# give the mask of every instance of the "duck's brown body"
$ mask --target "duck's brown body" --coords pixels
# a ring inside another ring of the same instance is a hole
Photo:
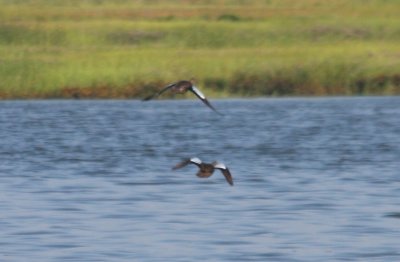
[[[203,163],[202,163],[198,165],[199,169],[198,173],[196,175],[199,177],[205,178],[209,177],[214,173],[215,169],[214,165],[212,165],[217,163],[215,162],[211,163],[213,164]]]
[[[182,80],[177,82],[169,89],[173,92],[179,94],[183,94],[190,90],[191,89],[193,85],[192,82],[186,80]]]
[[[233,186],[233,179],[229,170],[224,164],[216,162],[215,161],[210,164],[208,163],[203,163],[200,159],[196,158],[189,158],[191,159],[186,159],[179,163],[171,169],[175,170],[183,167],[189,164],[190,163],[194,164],[198,166],[199,170],[196,175],[201,178],[206,178],[210,177],[214,173],[215,169],[219,169],[222,173],[229,184]]]

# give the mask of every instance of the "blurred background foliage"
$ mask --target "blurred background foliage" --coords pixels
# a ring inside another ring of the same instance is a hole
[[[173,81],[195,77],[199,85],[210,97],[249,96],[319,95],[394,95],[400,93],[400,29],[399,2],[395,0],[302,0],[298,1],[284,0],[165,0],[115,0],[111,1],[93,0],[0,0],[0,99],[21,98],[140,98]]]

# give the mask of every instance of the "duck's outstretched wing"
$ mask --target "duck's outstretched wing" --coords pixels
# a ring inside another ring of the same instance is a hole
[[[198,167],[202,163],[200,159],[196,157],[192,158],[190,158],[184,159],[184,160],[173,167],[172,170],[175,170],[183,167],[191,163],[197,165]]]
[[[143,100],[142,98],[142,101],[146,101],[150,100],[159,96],[166,91],[176,85],[176,83],[171,83],[173,84],[170,84],[165,87],[158,92],[154,94],[144,98]]]
[[[221,171],[225,178],[228,183],[232,186],[233,186],[233,179],[231,174],[229,170],[225,165],[221,163],[218,163],[214,165],[215,169],[217,169],[221,170]]]
[[[204,104],[217,113],[221,115],[221,113],[216,110],[209,102],[205,96],[197,87],[193,85],[189,90],[197,96]]]

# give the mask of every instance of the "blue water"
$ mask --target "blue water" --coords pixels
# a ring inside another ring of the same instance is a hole
[[[0,261],[257,261],[400,261],[400,97],[363,98],[305,98],[234,100],[214,100],[210,102],[225,115],[219,116],[196,100],[164,101],[0,101]],[[186,157],[195,156],[208,163],[218,159],[230,168],[235,185],[231,188],[219,171],[207,179],[196,178],[197,167],[191,165],[175,171],[170,168]]]

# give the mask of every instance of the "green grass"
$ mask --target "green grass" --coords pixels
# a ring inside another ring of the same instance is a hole
[[[328,95],[400,95],[400,19],[398,15],[398,3],[394,0],[347,1],[343,0],[322,1],[316,0],[291,1],[287,0],[249,1],[232,0],[184,1],[132,1],[72,1],[28,0],[12,1],[0,0],[0,98],[6,99],[25,98],[60,98],[77,97],[110,98],[137,98],[142,97],[170,82],[195,77],[208,96],[216,97],[235,96]]]

